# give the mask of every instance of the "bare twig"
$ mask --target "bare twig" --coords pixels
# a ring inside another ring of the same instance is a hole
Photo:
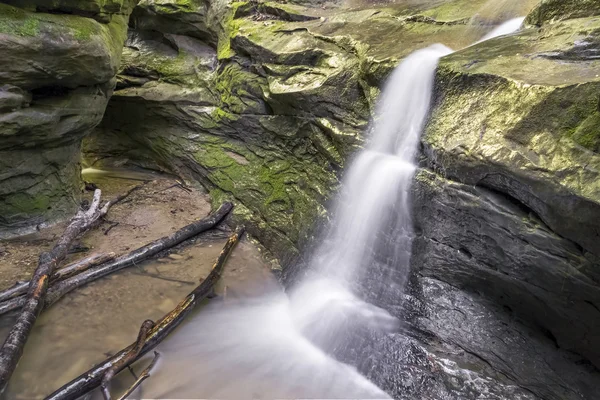
[[[104,235],[108,235],[108,234],[112,229],[120,224],[119,222],[114,222],[116,223],[112,223],[104,232]]]
[[[137,340],[134,345],[123,358],[109,368],[103,376],[101,384],[101,389],[104,396],[105,400],[111,400],[110,393],[108,387],[109,383],[118,372],[138,358],[150,331],[155,326],[154,322],[150,320],[146,320],[142,324],[139,331]]]
[[[228,240],[208,276],[184,299],[170,312],[158,321],[147,337],[138,358],[152,350],[176,328],[194,308],[197,304],[211,293],[221,276],[225,264],[231,252],[244,232],[244,227],[237,230]],[[45,399],[48,400],[75,400],[98,387],[107,371],[127,355],[136,344],[134,343],[60,388]],[[123,364],[122,368],[127,367]]]
[[[163,192],[175,187],[178,187],[183,190],[191,194],[192,190],[186,186],[183,182],[179,181],[176,181],[178,182],[174,184],[169,186],[168,187],[161,190],[158,192]]]
[[[170,282],[172,282],[191,285],[195,284],[195,282],[177,279],[175,278],[166,277],[159,274],[156,274],[145,271],[144,270],[140,268],[140,273],[136,274],[137,275],[145,276]]]
[[[147,368],[143,370],[139,377],[136,380],[130,387],[118,400],[124,400],[134,392],[141,384],[145,380],[150,377],[150,373],[153,368],[160,357],[160,354],[156,351],[154,351],[154,357],[152,361]]]

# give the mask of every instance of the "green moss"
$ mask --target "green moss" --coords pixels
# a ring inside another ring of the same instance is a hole
[[[24,192],[16,193],[4,200],[4,203],[11,206],[16,211],[25,214],[33,214],[46,212],[46,211],[51,205],[51,197],[44,193],[39,193],[31,194]]]
[[[159,76],[161,81],[189,88],[205,87],[208,82],[210,77],[199,73],[197,66],[200,62],[197,57],[180,49],[177,55],[173,56],[162,53],[155,53],[135,51],[130,49],[126,49],[123,53],[123,61],[121,66],[121,70],[127,70],[128,67],[132,66],[137,69],[155,72]]]
[[[178,54],[176,57],[154,56],[153,58],[146,60],[146,66],[150,69],[154,70],[167,80],[174,78],[179,75],[186,74],[188,68],[187,58],[185,52],[180,49]]]
[[[247,2],[234,2],[227,6],[227,9],[219,17],[218,25],[221,26],[218,33],[217,52],[217,57],[219,60],[230,59],[235,53],[231,47],[231,39],[237,34],[240,24],[235,16],[239,7],[241,7],[247,4]]]
[[[239,117],[238,115],[230,113],[222,108],[215,108],[211,114],[211,116],[217,127],[219,123],[221,123],[225,121],[234,121],[238,119]]]
[[[544,0],[539,2],[538,6],[527,16],[526,23],[540,26],[550,22],[561,20],[594,16],[600,14],[600,3],[596,0]]]
[[[225,107],[230,111],[237,114],[254,113],[260,113],[263,106],[262,97],[267,85],[266,80],[244,69],[238,63],[231,63],[222,67],[215,80],[215,89],[220,93],[221,107]]]
[[[596,112],[591,115],[573,132],[572,139],[577,143],[584,147],[597,153],[600,153],[600,112]]]
[[[102,33],[103,29],[106,29],[105,25],[100,24],[94,20],[88,18],[71,15],[59,14],[49,14],[30,12],[14,7],[0,3],[0,33],[9,34],[19,36],[37,36],[44,32],[50,33],[56,35],[61,35],[67,33],[77,40],[88,40],[94,35]]]
[[[204,2],[201,0],[171,0],[164,4],[153,2],[153,5],[157,12],[161,14],[170,14],[184,12],[194,12],[198,10],[198,8],[202,6]]]
[[[0,3],[0,33],[19,36],[35,36],[39,34],[40,30],[40,21],[34,13],[27,12],[18,8]]]

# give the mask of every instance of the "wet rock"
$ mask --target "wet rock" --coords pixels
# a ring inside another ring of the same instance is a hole
[[[204,0],[183,0],[175,1],[153,0],[141,0],[137,7],[135,8],[131,17],[131,26],[137,30],[153,31],[183,35],[196,38],[206,42],[216,44],[216,39],[213,32],[208,27],[209,22],[207,16],[209,6],[209,2]]]
[[[593,39],[599,23],[597,18],[577,19],[545,25],[540,29],[529,29],[510,37],[496,39],[456,53],[442,60],[438,71],[435,106],[423,139],[422,165],[434,171],[421,173],[416,182],[415,210],[419,235],[415,242],[413,266],[420,276],[436,279],[505,307],[507,314],[516,315],[553,343],[558,352],[572,352],[582,358],[574,364],[600,367],[600,232],[597,225],[600,220],[600,157],[596,141],[598,129],[598,61],[593,59],[565,62],[563,57],[547,57],[548,53],[572,55],[573,43]],[[593,386],[580,382],[582,389],[566,389],[556,382],[552,394],[539,392],[542,398],[567,398],[577,391],[579,398],[593,398]],[[481,355],[484,347],[494,347],[487,343],[474,353]],[[517,363],[503,356],[507,365]]]
[[[530,24],[541,25],[567,19],[579,18],[600,15],[600,4],[594,0],[546,0],[539,3],[537,7],[527,16],[526,22]]]
[[[0,119],[0,232],[0,238],[27,232],[69,216],[76,210],[82,186],[80,174],[80,143],[84,135],[100,122],[113,88],[127,26],[127,18],[135,2],[131,1],[94,2],[46,1],[5,1],[0,6]]]
[[[573,41],[584,40],[600,26],[600,19],[570,20],[539,29],[530,29],[510,37],[497,39],[456,53],[443,60],[438,71],[437,100],[423,140],[428,166],[461,182],[488,187],[506,194],[533,211],[554,231],[581,246],[584,252],[600,255],[598,223],[600,219],[600,156],[598,149],[598,96],[600,92],[599,61],[569,63],[537,56],[550,50],[559,51],[570,48]],[[520,69],[511,68],[519,63]],[[541,68],[547,73],[538,74]],[[469,60],[478,60],[474,65]]]
[[[84,142],[85,164],[97,166],[128,162],[172,171],[192,182],[201,182],[210,192],[216,203],[231,197],[239,203],[234,216],[283,260],[298,256],[297,248],[309,240],[314,222],[326,218],[326,204],[337,187],[339,174],[347,157],[361,145],[379,88],[398,60],[415,49],[442,39],[456,43],[469,31],[460,19],[475,13],[484,2],[474,2],[463,14],[443,12],[442,7],[401,7],[384,11],[376,9],[365,10],[325,9],[269,2],[233,3],[224,0],[207,3],[170,1],[142,1],[134,12],[118,78],[119,84],[102,125]],[[413,19],[415,13],[425,16]]]
[[[540,354],[549,353],[542,358],[549,359],[554,350],[578,352],[581,360],[597,361],[597,347],[600,331],[600,314],[595,306],[600,300],[600,288],[598,284],[600,259],[589,254],[585,255],[571,242],[555,234],[533,214],[502,194],[483,188],[473,187],[446,180],[427,172],[420,172],[415,189],[415,211],[419,235],[415,242],[413,265],[419,277],[438,280],[450,285],[453,291],[462,291],[495,305],[495,312],[475,318],[482,325],[494,319],[525,321],[535,328],[524,337],[531,337],[531,348],[539,342],[550,343]],[[477,332],[477,340],[489,342],[479,344],[480,348],[472,352],[489,360],[490,355],[483,354],[499,344],[498,338],[506,335]],[[518,369],[524,362],[508,358],[508,354],[521,354],[505,350],[496,351],[496,356],[504,356],[505,369]],[[455,343],[460,340],[471,348],[476,342],[475,338],[465,337],[466,332],[449,334],[444,338]],[[443,338],[442,330],[447,321],[441,321],[437,327],[428,329]],[[422,293],[424,298],[439,299],[444,290],[436,289],[435,294]],[[464,321],[457,329],[473,328],[474,322]],[[467,312],[464,304],[454,304],[457,313]],[[440,317],[436,315],[431,322],[437,324]],[[523,372],[523,376],[531,377],[532,372]],[[553,398],[567,398],[560,395],[555,393]],[[582,398],[590,398],[592,391]],[[541,366],[532,369],[543,371]],[[540,396],[547,399],[547,393]]]

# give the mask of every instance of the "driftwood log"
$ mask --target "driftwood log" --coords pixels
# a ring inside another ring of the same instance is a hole
[[[75,400],[100,386],[106,373],[116,365],[120,365],[117,369],[122,370],[157,346],[163,340],[185,319],[198,303],[212,293],[215,285],[219,280],[228,257],[244,232],[244,227],[237,230],[228,240],[208,276],[170,312],[157,322],[145,338],[143,347],[136,358],[127,364],[120,361],[129,356],[136,343],[132,344],[99,364],[60,388],[46,398],[46,400]]]
[[[219,209],[207,217],[188,225],[168,236],[156,240],[115,259],[107,263],[102,264],[70,277],[52,284],[46,296],[44,307],[45,309],[51,306],[64,296],[74,290],[93,281],[125,268],[136,264],[163,251],[183,242],[198,234],[213,228],[230,212],[233,207],[231,203],[227,202],[221,205]],[[21,296],[0,303],[0,315],[19,309],[24,304],[25,298]]]
[[[38,265],[29,284],[28,290],[23,298],[21,311],[17,319],[0,350],[0,392],[4,390],[14,371],[23,352],[24,347],[37,318],[44,306],[50,279],[54,272],[67,255],[72,243],[77,237],[91,228],[100,218],[106,214],[113,202],[108,202],[100,209],[101,191],[96,189],[88,211],[79,211],[73,218],[52,250],[40,254]]]
[[[111,260],[115,258],[115,253],[99,253],[97,254],[93,254],[83,259],[77,261],[55,271],[50,278],[50,284],[57,281],[63,280],[93,267]],[[18,282],[10,288],[0,292],[0,302],[2,302],[22,295],[22,294],[26,293],[30,283],[30,281]]]

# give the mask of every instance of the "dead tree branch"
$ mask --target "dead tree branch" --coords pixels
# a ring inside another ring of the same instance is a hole
[[[110,392],[108,387],[110,382],[116,374],[126,366],[130,365],[140,354],[150,330],[155,326],[154,322],[146,319],[140,328],[135,344],[123,358],[109,368],[102,379],[101,388],[105,400],[111,400]]]
[[[199,234],[216,226],[230,212],[233,207],[231,203],[226,202],[216,211],[207,217],[188,225],[174,233],[166,237],[161,238],[137,249],[125,255],[118,257],[112,261],[90,269],[84,272],[58,282],[49,288],[45,301],[44,308],[48,308],[64,296],[77,288],[103,277],[140,262]],[[0,303],[0,315],[4,314],[19,308],[25,301],[25,297],[17,297],[4,302]]]
[[[136,360],[153,349],[175,329],[195,307],[198,303],[209,295],[220,278],[225,264],[231,252],[245,231],[243,227],[237,230],[228,240],[208,276],[184,299],[170,312],[157,322],[149,333],[141,350]],[[46,398],[46,400],[75,400],[98,387],[107,371],[119,362],[119,370],[128,367],[120,361],[126,357],[137,344],[134,343],[113,356],[107,359],[60,388]]]
[[[52,250],[48,252],[44,252],[40,255],[38,265],[34,273],[26,294],[23,299],[21,312],[0,350],[0,391],[4,390],[14,371],[21,356],[26,342],[38,316],[44,307],[49,281],[54,272],[67,255],[70,248],[75,238],[90,229],[98,219],[105,215],[111,205],[110,201],[100,209],[101,191],[96,189],[91,205],[87,211],[79,211],[73,218]]]
[[[115,253],[96,253],[77,261],[55,271],[50,279],[50,283],[63,280],[93,267],[111,260],[115,258]],[[0,303],[19,296],[27,292],[30,281],[18,282],[10,288],[0,292]]]
[[[153,368],[160,357],[160,354],[156,351],[154,351],[154,357],[152,361],[147,368],[143,370],[139,377],[136,380],[130,387],[118,400],[124,400],[128,398],[141,384],[145,380],[150,377],[150,373]]]

